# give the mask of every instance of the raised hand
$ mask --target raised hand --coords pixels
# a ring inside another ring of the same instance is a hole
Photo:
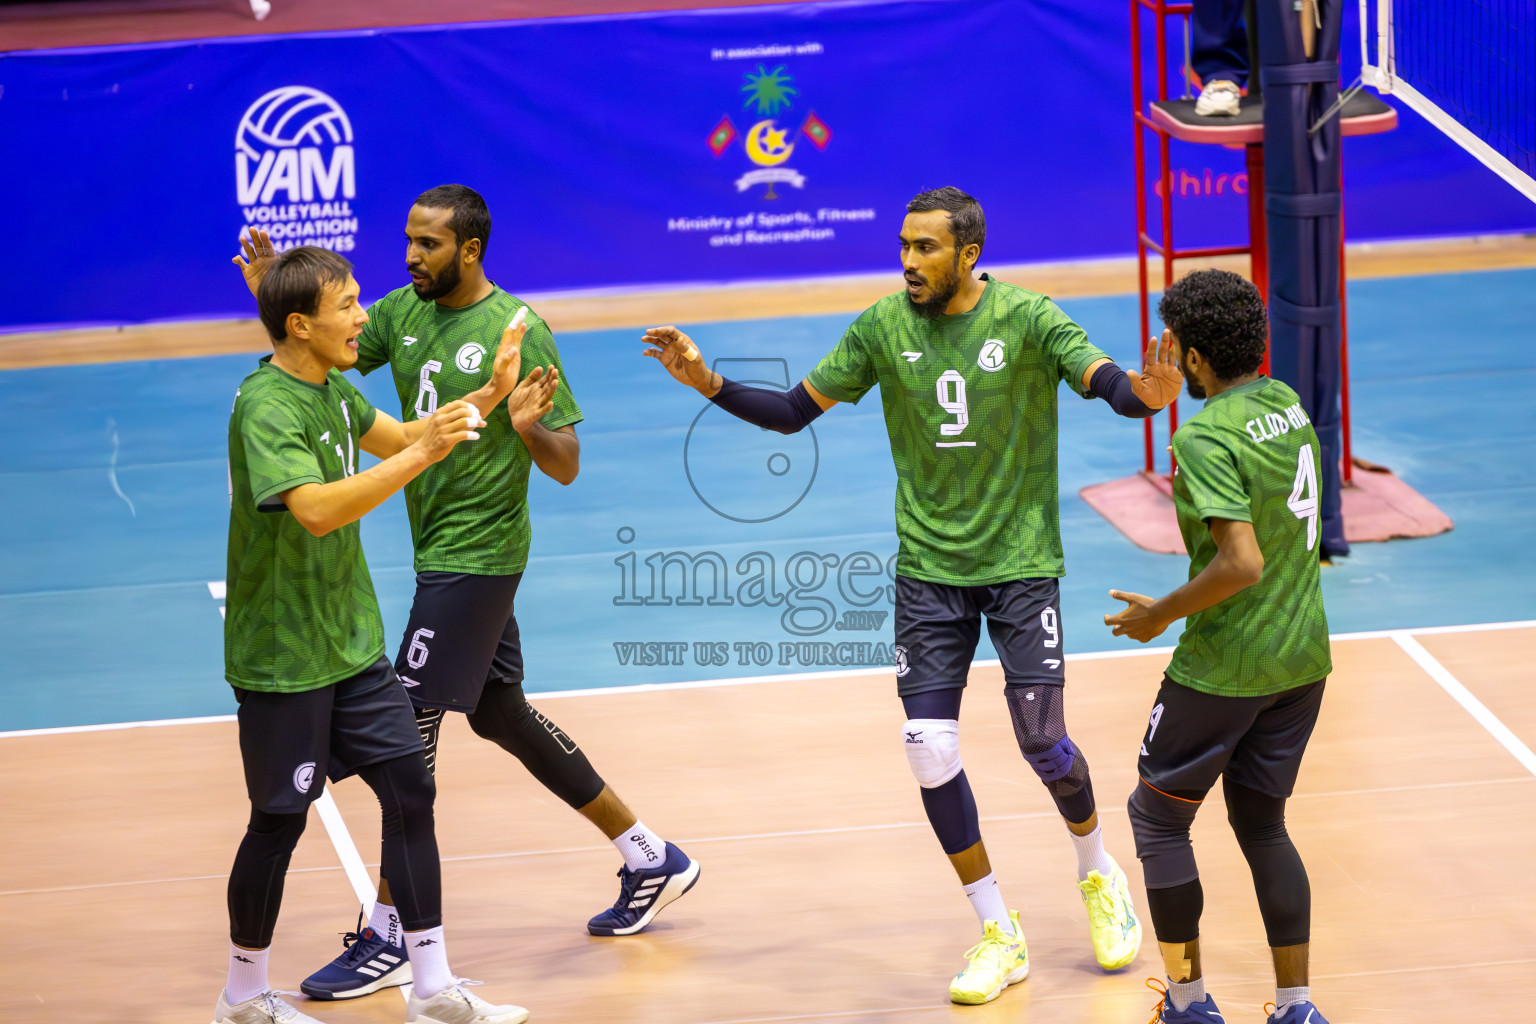
[[[438,409],[428,420],[426,429],[416,443],[431,462],[439,462],[461,441],[479,439],[477,428],[487,425],[477,408],[467,401],[459,400]]]
[[[515,328],[510,326],[504,331],[494,358],[492,374],[490,383],[493,390],[500,394],[510,394],[516,386],[521,366],[520,346],[527,329],[527,323],[518,323]]]
[[[643,355],[658,360],[674,378],[688,386],[709,393],[716,389],[714,372],[710,370],[690,338],[673,325],[649,328],[641,339],[649,346],[643,350]]]
[[[277,259],[278,253],[266,232],[253,225],[248,230],[248,236],[240,239],[243,254],[233,257],[232,262],[240,268],[249,289],[253,295],[257,294],[259,283]]]
[[[1146,643],[1163,633],[1170,624],[1153,615],[1152,608],[1156,600],[1145,595],[1117,590],[1110,590],[1109,594],[1113,599],[1124,602],[1129,606],[1118,614],[1104,616],[1104,623],[1112,628],[1113,635],[1129,637],[1140,642]]]
[[[559,386],[559,371],[554,365],[546,367],[534,367],[524,379],[517,384],[507,401],[509,415],[514,429],[522,436],[553,409],[552,399]]]
[[[1139,373],[1135,370],[1127,371],[1133,392],[1144,404],[1153,409],[1162,409],[1177,398],[1183,382],[1183,376],[1178,361],[1174,356],[1171,331],[1165,329],[1160,338],[1149,339],[1143,371]]]

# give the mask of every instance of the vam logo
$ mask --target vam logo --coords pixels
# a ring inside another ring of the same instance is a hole
[[[474,373],[480,369],[485,355],[485,348],[477,343],[471,342],[462,346],[455,355],[455,362],[459,369],[467,373]]]
[[[235,148],[237,199],[247,223],[264,228],[280,250],[304,243],[340,251],[353,250],[358,223],[349,203],[356,198],[356,169],[353,129],[346,113],[333,97],[307,86],[287,86],[266,92],[247,108],[236,129]]]
[[[978,357],[978,367],[989,373],[995,372],[1003,368],[1006,364],[1005,347],[1002,341],[995,339],[989,339],[983,344]]]

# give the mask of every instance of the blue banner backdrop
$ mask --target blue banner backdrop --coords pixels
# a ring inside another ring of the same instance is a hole
[[[0,192],[9,200],[11,239],[32,255],[0,280],[0,328],[251,315],[251,302],[228,264],[238,231],[253,222],[272,228],[281,244],[328,244],[353,258],[366,296],[402,284],[400,232],[411,197],[434,184],[460,180],[484,192],[496,219],[488,266],[518,292],[860,272],[891,267],[902,203],[919,189],[953,182],[982,198],[991,224],[988,263],[1057,260],[1128,253],[1133,237],[1127,19],[1123,5],[995,0],[919,0],[764,7],[5,54],[0,61]],[[1406,112],[1398,133],[1347,143],[1348,227],[1352,239],[1536,230],[1536,210],[1427,125]],[[1195,243],[1241,237],[1246,183],[1239,155],[1211,146],[1176,147],[1180,240]]]

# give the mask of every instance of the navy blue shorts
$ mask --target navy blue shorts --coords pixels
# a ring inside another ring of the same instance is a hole
[[[253,807],[270,814],[302,813],[321,794],[325,777],[337,782],[362,768],[414,753],[422,757],[424,748],[411,705],[386,659],[381,657],[365,669],[334,684],[296,693],[278,693],[235,688],[240,746],[248,794]]]
[[[978,586],[958,586],[924,581],[897,575],[894,623],[898,695],[904,697],[933,690],[964,687],[979,638],[983,615],[1009,685],[1064,685],[1064,653],[1059,603],[1059,581],[1055,578],[1032,578]]]
[[[1237,697],[1208,694],[1183,685],[1165,676],[1152,710],[1138,760],[1138,774],[1146,784],[1166,794],[1188,800],[1201,800],[1220,776],[1227,775],[1232,782],[1282,800],[1292,795],[1306,747],[1317,720],[1326,679],[1267,696]]]
[[[524,677],[519,628],[512,609],[522,573],[500,576],[430,571],[419,573],[412,610],[394,667],[414,706],[470,713],[475,712],[486,684],[493,683],[521,684]]]

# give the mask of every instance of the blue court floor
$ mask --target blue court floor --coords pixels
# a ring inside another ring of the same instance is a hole
[[[729,420],[640,357],[639,330],[569,333],[559,339],[568,379],[584,411],[582,475],[567,489],[536,475],[530,495],[536,539],[518,602],[530,692],[813,671],[886,663],[892,637],[883,566],[894,553],[892,468],[877,395],[826,414],[811,432],[784,439]],[[227,522],[226,423],[235,388],[256,360],[243,356],[7,371],[0,380],[0,631],[8,669],[0,679],[0,730],[226,714],[236,706],[222,678],[222,620],[211,583],[223,580]],[[1323,575],[1330,623],[1334,632],[1536,618],[1536,400],[1536,270],[1357,281],[1349,290],[1356,454],[1391,468],[1452,517],[1457,529],[1437,538],[1361,546]],[[1159,594],[1184,580],[1186,561],[1135,549],[1076,495],[1084,487],[1140,468],[1140,426],[1061,390],[1060,484],[1064,546],[1063,617],[1068,651],[1099,651],[1125,645],[1100,624],[1110,586]],[[792,384],[836,341],[851,316],[819,316],[690,326],[703,351],[732,377]],[[402,628],[412,592],[410,540],[402,502],[396,497],[364,521],[366,548],[392,644]],[[1119,296],[1062,302],[1099,344],[1128,366],[1138,350],[1135,298]],[[400,411],[384,371],[360,382],[382,409]]]

